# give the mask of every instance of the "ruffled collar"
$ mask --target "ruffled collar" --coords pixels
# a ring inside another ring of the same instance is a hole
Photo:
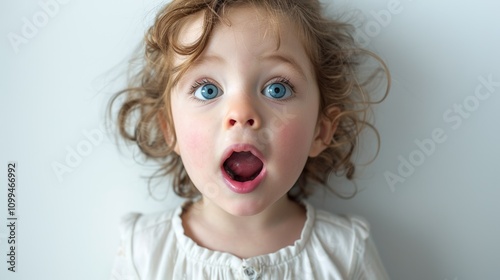
[[[202,247],[195,243],[192,239],[185,235],[182,224],[181,215],[186,206],[193,202],[189,201],[178,207],[173,213],[172,226],[180,248],[190,260],[202,263],[206,266],[224,266],[239,267],[243,266],[260,267],[264,266],[268,267],[273,266],[277,266],[292,259],[297,257],[303,250],[309,241],[315,220],[315,209],[307,202],[301,200],[301,204],[305,206],[306,210],[306,220],[299,239],[294,242],[294,244],[283,248],[273,253],[261,255],[245,259],[242,259],[230,253],[212,250]]]

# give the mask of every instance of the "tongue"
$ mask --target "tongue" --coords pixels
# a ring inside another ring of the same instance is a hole
[[[244,181],[253,180],[263,167],[262,161],[249,152],[234,152],[224,163],[225,170],[237,181]]]

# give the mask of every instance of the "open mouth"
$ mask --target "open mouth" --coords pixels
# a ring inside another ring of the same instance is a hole
[[[254,180],[261,172],[263,168],[263,162],[256,156],[249,151],[244,151],[240,152],[234,152],[223,162],[223,167],[225,171],[232,180],[239,182],[245,182]]]

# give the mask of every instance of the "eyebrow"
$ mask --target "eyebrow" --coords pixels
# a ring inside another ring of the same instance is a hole
[[[194,60],[192,65],[196,67],[197,66],[208,62],[212,62],[224,64],[226,62],[224,58],[220,56],[216,55],[203,55]]]
[[[264,55],[257,58],[263,60],[279,62],[287,65],[294,71],[305,79],[307,78],[304,71],[298,62],[291,56],[284,54],[276,53],[272,53],[274,54]],[[194,69],[195,68],[200,65],[210,62],[225,64],[226,60],[222,56],[216,55],[204,55],[195,60],[192,65]]]
[[[266,60],[276,61],[282,63],[289,65],[294,71],[305,79],[306,77],[304,71],[300,65],[292,56],[281,54],[272,54],[261,57]]]

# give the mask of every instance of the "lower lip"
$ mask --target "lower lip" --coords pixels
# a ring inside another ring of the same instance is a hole
[[[230,190],[236,193],[240,194],[244,194],[249,193],[253,191],[259,186],[261,182],[264,179],[266,171],[264,166],[263,168],[257,177],[250,181],[241,182],[233,180],[226,172],[222,167],[221,171],[222,170],[223,177],[226,184]]]

